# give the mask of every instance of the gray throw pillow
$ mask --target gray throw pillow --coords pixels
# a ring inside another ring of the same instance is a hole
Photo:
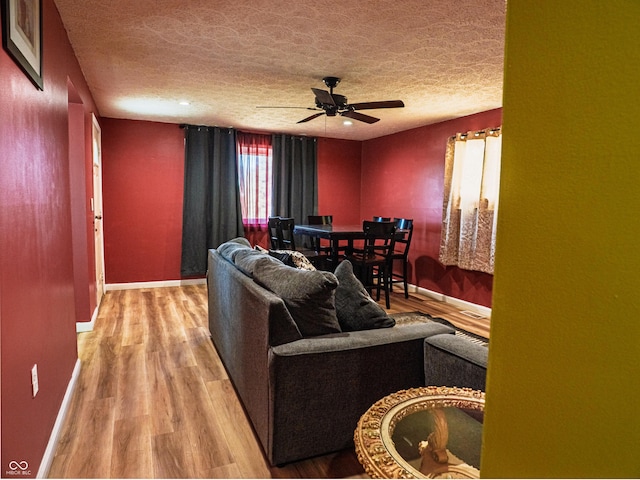
[[[334,274],[328,272],[303,270],[272,262],[267,259],[260,259],[255,264],[253,274],[254,281],[276,294],[283,300],[303,337],[308,337],[332,333],[340,333],[341,329],[336,314],[334,295],[338,282]]]
[[[232,262],[234,262],[236,256],[238,252],[242,250],[251,249],[251,245],[247,239],[243,237],[238,237],[223,243],[216,249],[223,257]]]
[[[234,260],[235,266],[246,275],[252,277],[256,262],[265,258],[275,263],[282,264],[280,260],[255,249],[245,249],[247,250],[238,251],[235,255]]]
[[[352,264],[347,260],[343,260],[334,271],[339,283],[335,296],[335,301],[338,320],[343,331],[351,331],[391,327],[395,325],[395,320],[388,316],[384,309],[373,300],[362,284],[354,274]]]

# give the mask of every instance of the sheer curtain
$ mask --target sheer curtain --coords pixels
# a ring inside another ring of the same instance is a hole
[[[235,130],[215,127],[185,126],[185,164],[181,272],[181,276],[200,276],[206,274],[208,249],[217,247],[223,242],[243,235],[242,215],[238,187],[238,172],[236,162],[236,137]]]
[[[455,265],[464,269],[493,273],[495,252],[495,235],[498,205],[501,147],[501,136],[500,127],[490,130],[458,134],[448,140],[445,159],[445,175],[442,234],[439,259],[445,265]]]
[[[280,134],[274,134],[273,139],[273,181],[272,214],[280,216],[293,217],[298,224],[307,222],[307,216],[317,214],[318,183],[317,178],[317,139],[308,137],[302,137]]]
[[[272,138],[270,134],[256,134],[241,132],[237,132],[238,166],[240,195],[244,228],[244,236],[254,245],[260,245],[268,249],[269,241],[267,222],[271,212],[272,176]]]
[[[256,134],[237,132],[238,165],[240,196],[242,208],[242,216],[245,227],[261,229],[267,228],[267,221],[271,211],[272,167],[272,148],[271,144],[272,136],[268,134]]]

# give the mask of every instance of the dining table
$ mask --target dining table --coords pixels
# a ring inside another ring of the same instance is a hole
[[[325,239],[329,240],[331,252],[330,254],[331,262],[334,267],[337,265],[340,259],[340,250],[341,248],[348,253],[353,250],[354,240],[363,240],[365,236],[362,223],[358,224],[351,224],[341,225],[337,224],[329,225],[307,225],[305,224],[295,225],[293,233],[297,235],[307,236],[319,239]],[[403,230],[397,230],[396,233],[397,238],[402,238],[407,232]]]

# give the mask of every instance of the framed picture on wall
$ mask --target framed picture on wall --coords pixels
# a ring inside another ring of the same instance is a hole
[[[2,34],[3,47],[39,89],[43,90],[42,59],[42,0],[0,0],[2,11],[3,23]]]

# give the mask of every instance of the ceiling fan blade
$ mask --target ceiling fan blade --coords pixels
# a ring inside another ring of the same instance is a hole
[[[314,119],[322,115],[324,115],[324,112],[320,112],[303,119],[295,123],[304,123]]]
[[[302,109],[315,111],[320,109],[313,107],[308,107],[288,106],[256,106],[256,108],[279,108],[298,109]]]
[[[311,88],[314,93],[315,96],[317,101],[321,104],[333,105],[335,106],[336,104],[332,95],[327,91],[315,88]]]
[[[380,119],[370,116],[353,111],[350,110],[341,114],[343,116],[370,124],[374,123],[379,121]]]
[[[389,101],[366,102],[358,103],[351,104],[348,106],[356,110],[374,109],[389,108],[400,108],[405,106],[402,100],[391,100]]]

